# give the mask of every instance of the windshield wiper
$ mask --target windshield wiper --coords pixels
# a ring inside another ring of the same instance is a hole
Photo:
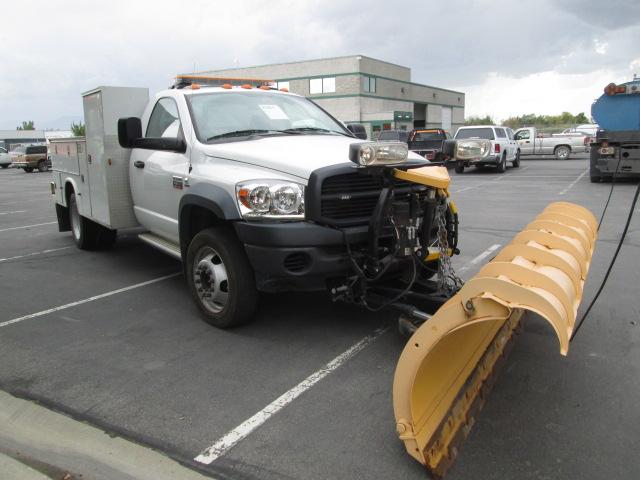
[[[267,133],[272,132],[272,130],[260,129],[246,129],[244,130],[240,130],[227,132],[222,134],[215,135],[207,138],[207,141],[223,138],[235,137],[248,136],[259,134],[263,134]]]
[[[283,130],[282,131],[282,132],[289,133],[296,133],[313,132],[332,133],[341,134],[345,134],[342,132],[336,131],[322,128],[314,127],[298,127],[296,128],[291,128]]]

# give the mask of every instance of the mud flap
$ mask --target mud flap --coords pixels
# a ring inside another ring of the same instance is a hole
[[[458,447],[473,425],[474,415],[482,406],[500,365],[509,349],[521,318],[526,311],[536,312],[550,324],[558,338],[560,353],[566,356],[597,236],[597,223],[591,212],[580,206],[563,201],[551,204],[471,279],[425,323],[412,336],[401,354],[394,377],[393,398],[397,431],[409,454],[425,466],[433,475],[442,476],[455,459]]]

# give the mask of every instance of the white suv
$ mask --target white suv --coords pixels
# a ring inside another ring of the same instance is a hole
[[[491,147],[488,153],[483,157],[476,160],[457,161],[455,167],[456,173],[463,173],[465,167],[472,165],[478,167],[488,165],[497,167],[498,172],[503,173],[506,169],[507,161],[512,162],[512,167],[518,167],[520,163],[520,150],[519,146],[515,140],[513,132],[510,128],[502,126],[484,125],[468,126],[459,128],[454,138],[457,140],[464,139],[486,139],[491,141]]]

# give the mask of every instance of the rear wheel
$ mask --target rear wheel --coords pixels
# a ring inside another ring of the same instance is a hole
[[[455,166],[455,172],[461,174],[464,172],[465,167],[464,162],[460,161],[458,161]]]
[[[39,172],[45,172],[48,170],[47,163],[44,159],[43,161],[39,162],[37,167]]]
[[[91,226],[90,221],[81,215],[79,213],[78,207],[75,194],[71,194],[69,198],[69,219],[73,238],[77,247],[84,250],[89,250],[95,246],[95,240]]]
[[[75,194],[71,194],[69,198],[69,221],[74,241],[78,248],[85,250],[98,249],[107,249],[113,246],[117,237],[117,231],[110,229],[98,224],[79,214],[77,202]]]
[[[497,172],[500,173],[504,173],[506,170],[506,154],[503,154],[503,155],[500,162],[498,163],[497,168]]]
[[[554,154],[556,158],[556,159],[561,160],[567,159],[569,157],[570,153],[570,148],[566,146],[559,146],[554,150]]]
[[[242,324],[251,320],[256,309],[258,298],[254,273],[242,246],[232,230],[224,225],[199,231],[189,245],[186,260],[187,280],[192,294],[206,321],[217,328],[227,328]]]
[[[27,173],[29,173],[33,172],[34,168],[32,167],[24,167],[24,171]]]
[[[515,158],[512,163],[512,165],[514,168],[518,168],[520,165],[520,150],[517,150]]]

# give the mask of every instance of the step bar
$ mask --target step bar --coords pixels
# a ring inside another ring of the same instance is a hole
[[[139,234],[138,238],[144,242],[181,261],[181,254],[180,249],[178,245],[154,234],[149,232],[144,232],[146,233]]]

